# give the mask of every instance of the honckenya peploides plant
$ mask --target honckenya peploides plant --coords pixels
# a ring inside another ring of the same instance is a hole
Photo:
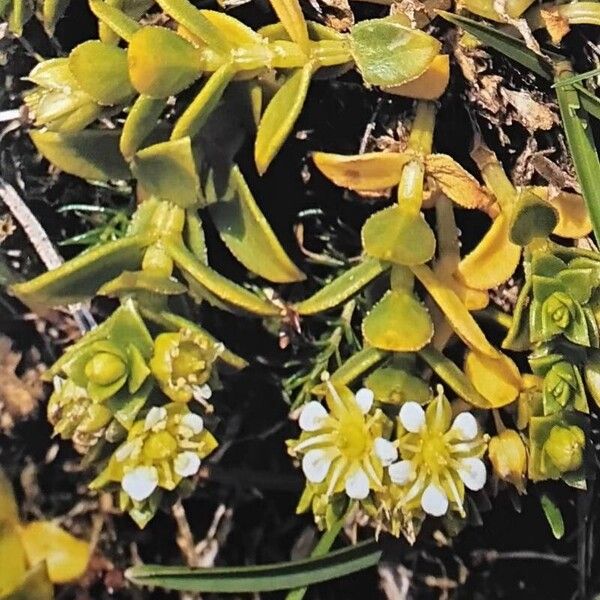
[[[463,0],[455,6],[376,2],[371,7],[312,2],[308,21],[298,0],[270,0],[270,5],[223,2],[209,8],[189,0],[89,0],[85,10],[98,36],[61,47],[60,31],[41,57],[28,40],[29,30],[50,35],[82,7],[65,0],[0,0],[0,13],[34,64],[25,78],[20,117],[37,152],[51,164],[52,182],[35,188],[47,191],[59,180],[91,193],[71,210],[98,213],[93,229],[66,241],[89,243],[88,249],[42,274],[0,275],[11,295],[56,326],[55,308],[92,309],[101,322],[64,347],[42,376],[53,386],[45,409],[54,436],[83,455],[81,472],[92,500],[102,506],[101,531],[112,514],[127,513],[139,528],[163,527],[160,512],[171,512],[178,527],[176,541],[190,567],[213,563],[226,544],[245,484],[261,502],[273,478],[284,492],[293,491],[296,510],[321,537],[309,559],[260,567],[197,569],[137,565],[126,573],[132,582],[194,593],[254,593],[293,589],[287,600],[301,600],[309,585],[374,566],[381,558],[382,539],[401,549],[432,537],[450,549],[450,539],[508,500],[512,507],[544,514],[555,538],[566,534],[562,513],[578,510],[580,597],[590,571],[597,442],[594,421],[600,401],[600,256],[592,236],[600,240],[600,168],[591,121],[600,115],[594,84],[598,69],[575,75],[572,65],[590,59],[586,53],[572,54],[571,28],[600,25],[599,7],[587,2],[533,6],[530,1]],[[45,520],[23,525],[20,516],[54,511],[65,499],[33,509],[26,476],[21,478],[26,508],[19,516],[11,488],[0,470],[0,551],[15,555],[14,568],[0,570],[0,600],[52,599],[52,585],[82,576],[90,548]],[[209,513],[185,517],[188,498],[191,506],[219,505],[218,515],[201,545],[193,538]],[[328,552],[343,530],[354,542],[370,534],[375,540]],[[29,235],[36,217],[6,201]],[[250,440],[264,470],[256,475],[243,456]],[[363,139],[351,132],[362,105],[369,106]],[[528,72],[511,78],[505,62],[497,75],[499,52]],[[289,403],[283,421],[269,403],[273,390]],[[107,197],[130,198],[130,211],[100,205]],[[332,118],[324,89],[345,126],[330,136]],[[460,140],[447,139],[455,117],[466,126]],[[268,426],[255,437],[244,410]],[[36,528],[50,540],[41,551],[31,531]],[[62,544],[64,560],[57,569],[55,552]],[[45,459],[51,464],[62,444]]]

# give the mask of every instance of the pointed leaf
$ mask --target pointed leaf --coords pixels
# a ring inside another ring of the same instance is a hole
[[[131,169],[134,175],[146,191],[161,199],[168,200],[184,208],[188,208],[197,204],[200,194],[200,182],[192,149],[190,137],[186,137],[176,140],[172,140],[155,144],[137,152],[132,162]]]
[[[384,209],[371,216],[366,222],[362,230],[362,239],[365,252],[371,256],[384,260],[407,266],[426,263],[434,256],[436,243],[434,233],[421,214],[412,214],[395,205]]]
[[[230,171],[226,189],[221,191],[214,189],[215,201],[211,203],[211,193],[206,189],[206,194],[209,202],[208,209],[212,219],[222,239],[239,261],[250,270],[270,281],[284,283],[303,280],[305,276],[294,264],[287,255],[272,230],[268,222],[258,206],[239,168],[235,164]],[[213,185],[218,185],[212,180]]]
[[[388,291],[366,316],[362,324],[363,335],[369,344],[379,349],[400,352],[410,352],[418,350],[427,344],[433,336],[433,323],[427,309],[410,293],[406,291]]]
[[[30,135],[32,140],[38,151],[55,166],[67,173],[86,179],[100,181],[129,179],[130,175],[129,169],[118,149],[120,130],[86,130],[73,133],[59,133],[43,130],[31,130]]]
[[[119,275],[125,270],[134,270],[140,267],[144,249],[149,241],[143,236],[133,236],[94,247],[55,269],[26,282],[13,285],[11,289],[25,304],[34,307],[49,307],[77,302],[93,297],[101,285]]]
[[[56,25],[63,16],[71,0],[44,0],[42,6],[43,22],[45,30],[51,35],[53,35]]]
[[[309,41],[307,25],[305,20],[298,0],[270,0],[271,5],[292,41],[298,44],[303,51],[308,55],[309,47]]]
[[[408,162],[411,156],[393,152],[375,152],[356,155],[343,155],[321,152],[313,152],[312,157],[318,169],[329,179],[339,186],[358,191],[379,191],[397,185],[401,178],[403,166]]]
[[[299,115],[305,100],[315,65],[310,61],[301,69],[297,69],[280,88],[269,103],[263,115],[258,127],[254,153],[256,165],[260,174],[264,173],[278,152],[290,133]]]
[[[119,142],[119,148],[123,156],[129,160],[142,145],[154,129],[167,103],[165,98],[154,99],[141,94],[130,108],[127,118],[125,121]]]
[[[435,274],[425,265],[411,266],[413,272],[442,311],[455,332],[470,348],[493,358],[498,356],[497,350],[490,344],[474,319],[455,293],[436,278]]]
[[[390,86],[400,85],[416,78],[425,72],[439,53],[441,45],[435,38],[421,31],[412,29],[402,24],[394,16],[383,19],[366,20],[355,25],[351,31],[351,41],[352,53],[357,66],[366,83],[371,85]]]
[[[540,498],[541,505],[545,516],[551,528],[553,535],[556,539],[560,539],[564,536],[565,528],[563,517],[559,508],[547,494],[542,494]]]
[[[134,20],[117,7],[113,6],[104,0],[89,0],[89,5],[91,10],[101,23],[109,27],[112,32],[125,41],[129,42],[134,33],[140,29],[140,25]],[[103,37],[100,38],[105,41]]]
[[[294,305],[294,309],[301,315],[317,314],[338,306],[358,292],[369,283],[389,268],[389,265],[373,258],[365,258],[357,265],[349,269],[329,283],[324,286],[311,297]]]

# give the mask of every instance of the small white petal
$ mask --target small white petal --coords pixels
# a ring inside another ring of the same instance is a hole
[[[425,426],[425,413],[422,407],[418,403],[411,401],[402,405],[399,415],[400,420],[404,428],[408,431],[414,433],[418,433]]]
[[[423,509],[427,514],[438,517],[447,513],[449,503],[448,499],[444,491],[440,488],[432,483],[427,486],[422,495],[421,500],[421,505]]]
[[[201,397],[207,400],[211,398],[212,396],[212,390],[208,384],[203,384],[200,388],[200,393]]]
[[[199,470],[201,462],[199,456],[193,452],[188,451],[178,454],[174,461],[174,472],[183,477],[187,477],[195,475]]]
[[[374,395],[373,391],[367,388],[361,388],[356,392],[355,399],[362,413],[364,414],[368,413],[371,408],[373,404],[374,399]]]
[[[474,416],[468,412],[464,412],[457,415],[452,425],[451,430],[457,431],[462,441],[469,441],[474,439],[478,433],[478,425]]]
[[[388,472],[393,483],[400,485],[404,485],[410,482],[414,477],[414,470],[412,461],[407,460],[403,460],[392,464],[388,467]]]
[[[332,460],[332,454],[320,449],[314,449],[307,452],[302,461],[302,469],[308,481],[312,483],[319,483],[323,482],[330,468]]]
[[[369,481],[368,477],[362,468],[357,468],[347,476],[345,483],[345,489],[346,493],[350,498],[360,500],[366,498],[369,494]]]
[[[202,417],[194,413],[190,412],[183,416],[181,420],[181,425],[191,430],[194,435],[201,433],[204,427],[204,423]]]
[[[458,472],[461,479],[467,488],[473,491],[481,490],[484,486],[487,476],[485,464],[479,458],[465,458],[460,460],[460,465]]]
[[[311,401],[304,406],[299,418],[299,426],[304,431],[312,432],[317,430],[321,427],[321,423],[327,416],[327,412],[324,406],[317,401]]]
[[[124,491],[135,501],[140,502],[148,498],[154,491],[158,484],[158,473],[156,467],[139,466],[126,473],[123,478],[121,484]]]
[[[162,421],[166,419],[167,415],[167,410],[163,407],[152,407],[149,411],[145,419],[144,426],[144,430],[148,431],[152,429]]]
[[[384,467],[391,465],[395,461],[397,460],[398,452],[393,443],[383,438],[379,437],[374,440],[374,451]]]
[[[116,450],[115,455],[115,459],[119,462],[124,462],[130,457],[134,450],[136,445],[134,441],[130,441],[123,444]]]

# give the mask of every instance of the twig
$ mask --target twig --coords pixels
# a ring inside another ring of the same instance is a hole
[[[572,565],[573,561],[572,557],[540,552],[524,550],[522,551],[500,552],[493,550],[478,550],[471,553],[471,559],[476,563],[491,563],[502,560],[535,560],[552,562],[559,565]]]
[[[56,269],[63,263],[63,259],[57,251],[40,223],[12,185],[0,178],[0,199],[6,206],[16,221],[20,224],[34,249],[48,270]],[[96,322],[90,311],[79,304],[73,304],[68,307],[81,332],[85,333],[96,326]]]
[[[177,525],[178,533],[176,540],[179,547],[189,567],[199,567],[199,558],[195,548],[195,543],[191,529],[181,500],[179,500],[172,506],[172,513]]]

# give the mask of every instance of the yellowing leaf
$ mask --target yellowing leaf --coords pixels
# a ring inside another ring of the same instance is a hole
[[[5,596],[14,590],[23,582],[27,569],[25,552],[18,531],[18,525],[14,522],[7,520],[0,520],[0,559],[1,563],[0,574],[0,598],[5,598]]]
[[[549,195],[549,188],[539,187],[533,187],[532,191],[550,204],[557,210],[559,217],[558,223],[554,230],[555,234],[562,237],[577,239],[589,235],[592,229],[591,221],[582,196],[578,194],[561,191],[555,194]]]
[[[498,355],[497,351],[489,342],[470,313],[453,290],[449,289],[443,282],[439,280],[427,265],[417,265],[410,268],[442,311],[456,334],[472,349],[494,358]]]
[[[165,98],[179,93],[191,85],[195,80],[201,76],[202,58],[201,52],[188,41],[173,31],[163,27],[147,26],[134,33],[131,39],[127,53],[130,80],[137,91],[153,98]]]
[[[76,47],[69,56],[69,67],[78,84],[82,89],[99,103],[103,105],[113,105],[123,103],[136,93],[129,80],[126,51],[116,46],[104,43],[98,40],[90,40]]]
[[[491,227],[473,251],[466,256],[459,264],[458,271],[467,286],[475,289],[486,290],[497,286],[508,280],[517,268],[521,254],[521,247],[514,244],[509,240],[509,222],[503,215],[499,215],[494,221]]]
[[[410,352],[419,350],[430,341],[434,333],[432,320],[426,308],[409,291],[388,291],[363,320],[362,327],[365,340],[371,345],[379,349],[400,352]]]
[[[103,181],[128,179],[130,175],[128,166],[119,151],[119,130],[86,130],[74,133],[60,133],[43,130],[34,130],[29,132],[32,140],[38,151],[56,167],[68,173],[85,179]]]
[[[19,518],[18,509],[12,486],[10,481],[2,469],[0,467],[0,524],[5,523],[19,523]]]
[[[515,363],[506,355],[499,353],[495,359],[477,352],[469,351],[465,357],[464,368],[465,373],[478,392],[490,402],[490,408],[500,408],[509,404],[516,400],[522,388],[521,376]]]
[[[46,564],[42,562],[34,566],[26,573],[25,577],[18,587],[11,593],[7,596],[2,596],[2,600],[54,600],[54,588],[48,576]]]
[[[239,20],[223,12],[212,10],[200,10],[200,12],[219,32],[233,47],[259,45],[263,44],[263,37]],[[201,41],[196,37],[194,36],[196,40]]]
[[[388,86],[397,86],[417,78],[427,70],[440,50],[441,44],[433,37],[421,31],[412,29],[402,24],[394,16],[383,19],[365,20],[354,26],[351,32],[351,51],[357,66],[366,83],[371,85]]]
[[[373,191],[382,190],[397,185],[401,178],[403,166],[407,163],[410,157],[401,153],[391,152],[374,152],[357,155],[344,155],[321,152],[313,152],[312,157],[318,169],[329,179],[339,186],[358,191]]]
[[[424,73],[413,80],[398,86],[385,86],[381,89],[387,93],[406,97],[425,100],[436,100],[443,94],[446,89],[449,82],[450,74],[450,64],[448,55],[437,55]]]
[[[425,167],[427,175],[434,179],[444,194],[461,207],[469,209],[486,207],[494,202],[473,176],[449,156],[442,154],[432,154],[425,157]]]
[[[51,522],[33,522],[21,528],[21,537],[29,563],[35,565],[41,562],[46,562],[50,579],[53,583],[65,583],[79,578],[85,573],[89,559],[90,549],[89,544],[75,537]]]
[[[305,53],[308,54],[309,46],[309,41],[307,25],[305,20],[298,0],[269,0],[272,6],[279,19],[285,28],[292,41],[298,44]]]
[[[291,131],[298,117],[304,103],[315,65],[309,62],[301,69],[297,69],[282,86],[272,98],[265,111],[258,127],[254,152],[256,165],[260,175],[265,172]]]
[[[449,264],[450,261],[438,261],[434,268],[435,275],[449,287],[454,291],[461,301],[469,311],[481,310],[487,306],[489,302],[489,296],[487,292],[470,288],[454,273]]]
[[[410,214],[396,205],[384,209],[371,216],[364,225],[362,231],[363,246],[367,254],[374,257],[407,266],[425,263],[433,257],[435,250],[435,235],[421,214]]]

